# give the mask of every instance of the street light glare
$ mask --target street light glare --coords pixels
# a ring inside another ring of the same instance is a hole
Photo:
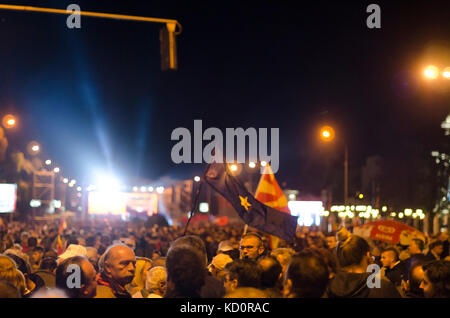
[[[46,166],[47,165],[51,165],[52,161],[49,159],[45,161]]]
[[[443,74],[442,74],[444,78],[449,79],[450,79],[450,67],[448,67],[444,69]]]
[[[60,168],[59,167],[55,167],[54,170],[55,173],[59,173],[60,172]]]
[[[436,79],[438,77],[439,73],[439,69],[436,67],[432,65],[430,65],[424,70],[424,74],[426,78],[431,79]]]
[[[333,140],[335,133],[333,128],[329,126],[325,126],[321,128],[320,133],[321,138],[325,141],[329,141]]]
[[[14,128],[16,124],[16,120],[14,116],[9,114],[4,116],[2,122],[3,126],[7,129]]]
[[[157,193],[162,194],[164,191],[164,187],[162,186],[158,186],[156,189]]]
[[[34,147],[33,145],[31,149],[36,152],[39,151],[40,147],[38,145],[34,145]]]
[[[250,168],[255,168],[256,166],[255,162],[250,162],[249,165]]]
[[[201,178],[199,176],[195,176],[194,179],[195,182],[199,182]]]
[[[238,168],[236,164],[232,164],[230,167],[231,171],[237,171]]]
[[[261,161],[261,166],[265,167],[267,164],[267,162],[265,161]]]

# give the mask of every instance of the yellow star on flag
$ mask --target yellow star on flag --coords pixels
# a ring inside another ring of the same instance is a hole
[[[252,206],[251,205],[248,201],[248,198],[247,197],[243,198],[244,197],[240,196],[239,197],[241,201],[241,206],[243,206],[246,210],[247,211],[248,211],[248,207]]]

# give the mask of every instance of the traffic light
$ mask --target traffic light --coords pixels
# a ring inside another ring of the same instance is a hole
[[[161,68],[163,71],[168,70],[177,70],[177,62],[176,39],[176,35],[175,31],[177,23],[166,23],[166,27],[160,28],[160,44],[161,64]]]

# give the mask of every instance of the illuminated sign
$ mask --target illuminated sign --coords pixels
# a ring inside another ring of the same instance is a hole
[[[291,211],[291,215],[298,216],[298,225],[303,226],[320,225],[320,221],[321,215],[324,211],[323,205],[322,201],[289,201],[288,204],[289,210]]]
[[[15,184],[8,184],[2,183],[4,184],[0,184],[0,213],[11,213],[15,211],[17,198],[17,185]]]
[[[93,191],[88,193],[88,213],[91,214],[103,215],[107,214],[116,215],[123,215],[128,213],[135,214],[145,214],[149,216],[157,212],[157,195],[152,193],[130,193],[102,191],[98,192]]]

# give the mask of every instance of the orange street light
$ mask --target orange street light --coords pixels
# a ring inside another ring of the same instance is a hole
[[[442,74],[445,79],[450,79],[450,67],[446,67],[443,72]]]
[[[439,70],[436,66],[430,65],[429,66],[428,65],[424,71],[424,76],[428,79],[437,79],[437,78],[439,75]]]
[[[332,127],[328,126],[325,126],[321,128],[320,133],[320,137],[325,141],[330,141],[334,139],[335,133],[334,129]]]
[[[348,192],[348,148],[346,143],[345,142],[344,149],[344,203],[347,204]],[[320,131],[320,136],[323,141],[328,142],[332,141],[335,137],[335,133],[334,129],[330,126],[323,126]]]
[[[17,122],[17,120],[14,115],[9,114],[7,115],[5,115],[2,120],[2,124],[6,129],[10,129],[15,127]]]

